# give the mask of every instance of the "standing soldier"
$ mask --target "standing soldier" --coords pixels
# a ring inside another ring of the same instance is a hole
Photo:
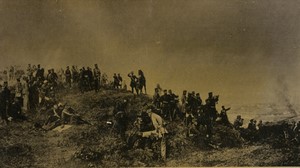
[[[87,68],[86,72],[88,76],[89,90],[91,90],[93,85],[93,73],[90,67],[87,67]]]
[[[13,80],[14,78],[14,76],[15,70],[13,66],[11,66],[9,70],[9,80]]]
[[[100,83],[102,86],[107,85],[108,79],[108,77],[106,73],[103,73],[101,79],[102,81]]]
[[[164,118],[169,118],[170,116],[170,109],[169,104],[170,106],[169,102],[170,104],[170,97],[167,92],[167,90],[164,90],[164,94],[160,97],[160,101],[162,104],[161,103],[162,107],[162,113]]]
[[[78,78],[79,82],[79,88],[82,94],[85,90],[84,87],[84,66],[83,68],[79,70],[79,80]]]
[[[186,108],[185,110],[187,103],[187,90],[184,90],[182,95],[181,100],[182,109],[181,109],[184,114],[186,110]]]
[[[50,81],[51,81],[52,76],[51,78],[52,75],[51,72],[51,69],[48,69],[47,80]],[[32,81],[31,79],[30,81]]]
[[[157,84],[156,89],[157,87],[159,95],[161,95],[162,89],[160,85],[161,84]]]
[[[200,93],[197,93],[196,96],[196,104],[197,108],[200,108],[202,105],[202,100],[200,96]]]
[[[5,81],[3,87],[0,97],[0,109],[2,121],[3,120],[7,126],[8,122],[7,115],[9,110],[10,100],[10,90],[8,89],[8,85],[7,81]]]
[[[139,70],[138,73],[138,85],[139,83],[138,87],[140,88],[138,88],[140,91],[140,93],[144,92],[142,91],[144,87],[145,94],[147,94],[146,89],[146,79],[142,70]]]
[[[187,97],[185,109],[185,124],[188,126],[192,124],[192,119],[196,116],[197,110],[195,107],[196,101],[194,94],[194,90],[193,92],[189,92]]]
[[[30,81],[32,78],[32,71],[31,64],[28,64],[27,71],[27,75]]]
[[[67,85],[71,88],[71,72],[69,68],[69,66],[67,66],[67,68],[65,72],[66,81]]]
[[[122,88],[122,82],[123,80],[120,74],[118,74],[117,77],[119,82],[118,86],[119,86],[121,90]]]
[[[32,76],[36,81],[37,68],[34,64],[32,67]]]
[[[170,112],[170,119],[171,121],[174,120],[177,114],[178,110],[177,106],[178,102],[178,96],[173,93],[172,90],[167,91],[169,92],[169,104],[170,110],[169,108]]]
[[[137,85],[137,78],[134,74],[133,71],[129,73],[128,76],[131,80],[130,85],[132,92],[133,93],[134,93],[134,89],[135,89],[137,94],[139,94],[137,87],[136,89]]]
[[[18,77],[17,82],[15,86],[15,98],[17,98],[19,103],[22,104],[23,104],[23,96],[22,95],[23,91],[23,87],[21,83],[19,78]]]
[[[186,115],[187,109],[186,110],[187,106],[187,90],[184,90],[182,95],[181,98],[181,113],[184,120],[186,117],[189,117]]]
[[[113,78],[114,79],[113,83],[113,87],[114,89],[118,89],[119,83],[118,77],[117,77],[116,73],[114,73]]]
[[[222,106],[222,109],[220,113],[221,123],[222,124],[226,126],[231,126],[231,125],[228,119],[227,112],[227,111],[231,109],[230,107],[226,109],[225,106]]]
[[[77,70],[73,64],[72,69],[72,75],[73,83],[77,83],[79,79],[79,74]]]
[[[196,116],[197,110],[197,99],[194,91],[192,91],[188,96],[187,100],[189,109],[189,112],[195,116]]]
[[[23,106],[25,113],[29,108],[29,83],[28,78],[24,77],[23,78],[23,82],[24,80],[23,85]]]
[[[160,96],[159,92],[157,88],[155,88],[155,92],[153,98],[153,104],[157,107],[155,108],[160,108]]]
[[[44,79],[44,68],[43,70],[40,66],[40,64],[37,65],[37,70],[36,77],[38,80],[43,81]]]
[[[93,65],[95,66],[93,70],[94,78],[95,85],[94,83],[95,88],[95,92],[98,92],[100,88],[100,80],[101,74],[100,69],[99,69],[97,64]]]
[[[208,106],[210,112],[213,117],[213,121],[216,121],[218,114],[216,109],[216,105],[218,101],[219,97],[217,94],[217,96],[213,96],[213,93],[211,92],[208,93],[208,99],[207,97],[206,102]]]
[[[29,103],[30,109],[35,110],[38,105],[39,101],[39,91],[38,89],[39,85],[38,87],[39,83],[37,81],[31,80],[29,84]]]
[[[58,78],[57,72],[56,74],[53,68],[51,70],[51,81],[52,85],[56,88],[56,87],[58,83],[57,84],[58,80],[57,82]]]
[[[206,99],[206,103],[203,108],[203,123],[206,127],[206,137],[209,138],[212,136],[213,124],[213,119],[214,117],[212,113],[211,112],[211,107],[209,103],[209,101],[210,100]]]

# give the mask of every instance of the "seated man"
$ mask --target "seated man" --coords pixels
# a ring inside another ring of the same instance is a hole
[[[159,137],[162,137],[165,133],[169,133],[168,132],[165,128],[164,125],[164,121],[161,116],[160,116],[157,114],[153,112],[154,108],[153,106],[148,106],[146,112],[150,118],[153,126],[154,130],[143,132],[142,133],[142,137],[148,137],[152,135]]]
[[[241,129],[241,128],[243,124],[243,120],[245,120],[241,118],[241,115],[238,115],[234,122],[234,128],[237,130]]]
[[[127,110],[128,102],[125,98],[122,102],[118,102],[114,110],[115,126],[117,132],[124,140],[125,138],[125,133],[127,129],[128,121],[128,117],[126,112]]]
[[[256,120],[252,119],[251,119],[248,125],[248,129],[252,131],[256,131],[257,130],[256,127]]]
[[[79,115],[72,113],[75,111],[70,109],[72,108],[65,108],[66,105],[63,105],[60,103],[54,105],[51,111],[52,113],[48,118],[43,127],[44,129],[49,130],[50,130],[60,125],[61,125],[62,129],[64,127],[65,123],[71,123],[72,121],[72,120],[76,119],[79,121],[83,121],[80,123],[88,123],[84,121],[78,116]]]
[[[26,118],[23,114],[22,116],[22,109],[21,105],[19,101],[19,98],[14,98],[14,100],[11,105],[9,112],[9,118],[8,118],[11,122],[11,120],[16,121],[21,121],[26,120]]]

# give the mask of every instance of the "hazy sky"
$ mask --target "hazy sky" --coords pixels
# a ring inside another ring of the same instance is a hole
[[[111,75],[115,72],[120,72],[128,82],[129,78],[124,76],[132,70],[143,69],[147,79],[149,92],[153,94],[153,87],[159,82],[163,88],[175,90],[179,95],[183,89],[199,91],[203,98],[207,98],[207,92],[212,91],[221,95],[221,104],[231,104],[238,102],[245,103],[273,101],[278,103],[278,92],[285,91],[289,99],[294,103],[300,100],[300,72],[299,48],[300,44],[300,1],[294,0],[232,0],[228,1],[220,0],[112,0],[99,0],[0,0],[0,47],[1,69],[10,64],[40,64],[46,67],[58,67],[75,64],[80,65],[92,65],[97,62],[101,69]]]

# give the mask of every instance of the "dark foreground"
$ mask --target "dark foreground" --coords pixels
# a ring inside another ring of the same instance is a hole
[[[238,132],[223,126],[217,126],[212,140],[213,144],[209,145],[206,143],[204,131],[195,132],[195,136],[190,137],[186,137],[186,130],[181,121],[176,121],[167,125],[169,132],[167,139],[167,159],[165,162],[161,160],[158,144],[154,142],[150,148],[128,148],[125,142],[120,139],[106,122],[112,119],[113,107],[117,101],[122,101],[125,97],[129,102],[130,115],[134,116],[139,110],[144,103],[150,101],[148,97],[144,96],[133,96],[131,93],[108,90],[103,90],[98,94],[91,92],[82,94],[75,92],[60,95],[61,99],[77,111],[83,119],[93,124],[73,125],[72,127],[61,132],[53,130],[51,131],[46,131],[36,126],[45,120],[45,114],[37,112],[37,114],[29,114],[30,121],[10,123],[8,126],[0,126],[0,167],[67,167],[109,167],[132,166],[166,166],[170,167],[183,166],[300,166],[300,156],[299,145],[285,140],[280,136],[268,137],[254,142],[240,138]],[[134,126],[130,125],[129,130]]]

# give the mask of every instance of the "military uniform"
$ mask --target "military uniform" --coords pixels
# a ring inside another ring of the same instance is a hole
[[[253,119],[251,119],[248,125],[248,128],[246,128],[252,131],[256,131],[257,129],[256,128],[256,124]]]
[[[243,124],[243,120],[240,115],[238,115],[234,122],[234,128],[238,130],[239,129],[241,128]]]
[[[154,128],[154,130],[152,130],[145,132],[142,133],[142,137],[148,137],[152,135],[157,135],[158,137],[162,137],[165,133],[169,133],[168,132],[165,128],[164,125],[164,121],[162,117],[157,114],[151,111],[153,110],[149,109],[148,108],[147,112],[151,120],[152,124]]]
[[[229,119],[228,121],[227,111],[231,109],[229,108],[226,109],[223,105],[222,108],[222,109],[220,113],[221,123],[228,126],[230,125]]]
[[[19,80],[18,78],[17,83],[15,87],[15,96],[18,100],[20,104],[23,104],[23,94],[22,96],[23,92],[23,86],[20,81],[20,78]]]
[[[89,90],[91,90],[93,85],[93,73],[91,69],[92,68],[87,67],[86,74],[87,72],[88,80]]]
[[[123,80],[121,76],[120,75],[119,73],[117,77],[119,82],[118,84],[118,88],[119,86],[122,90],[122,84]]]
[[[131,83],[130,81],[130,86],[132,90],[132,93],[134,93],[134,89],[135,89],[137,94],[139,94],[137,87],[136,89],[137,85],[137,77],[132,73],[134,72],[132,72],[128,74],[129,79],[130,77]]]
[[[114,115],[116,123],[115,128],[116,126],[117,131],[124,140],[125,138],[125,133],[127,129],[128,121],[127,115],[126,112],[127,108],[126,110],[128,104],[126,100],[122,101],[124,102],[119,102],[116,106],[114,111]]]
[[[79,79],[79,74],[76,68],[74,67],[76,66],[72,66],[72,75],[73,83],[77,83]]]
[[[94,83],[95,91],[98,92],[100,88],[100,84],[101,86],[100,81],[101,73],[97,65],[95,65],[95,68],[93,70],[94,79]]]
[[[66,82],[69,86],[70,88],[71,86],[71,79],[72,77],[71,72],[68,66],[65,72]]]
[[[170,117],[170,100],[171,98],[169,94],[168,96],[166,89],[164,92],[164,95],[161,96],[160,99],[162,110],[163,117],[168,118]]]
[[[186,111],[187,100],[187,96],[186,93],[188,92],[184,91],[182,96],[181,99],[181,103],[182,107],[181,110],[184,114]]]
[[[155,92],[153,96],[153,104],[157,107],[155,108],[160,108],[160,96],[157,88],[155,88]]]
[[[209,96],[206,100],[206,103],[208,107],[208,109],[210,112],[213,118],[213,121],[216,121],[218,114],[216,108],[216,104],[218,101],[218,96],[215,97],[215,95],[214,97],[211,91],[209,94]]]
[[[6,83],[5,85],[7,86],[4,86],[0,95],[0,109],[2,121],[3,119],[6,123],[8,121],[7,116],[9,109],[11,94],[10,90],[8,88]]]
[[[169,109],[170,113],[170,119],[173,120],[174,120],[176,116],[178,111],[177,110],[177,105],[179,101],[178,100],[178,96],[171,92],[173,91],[169,90],[169,105],[170,111]]]
[[[117,76],[118,75],[114,74],[113,79],[114,79],[113,83],[113,87],[116,89],[118,89],[119,85],[119,81]]]

